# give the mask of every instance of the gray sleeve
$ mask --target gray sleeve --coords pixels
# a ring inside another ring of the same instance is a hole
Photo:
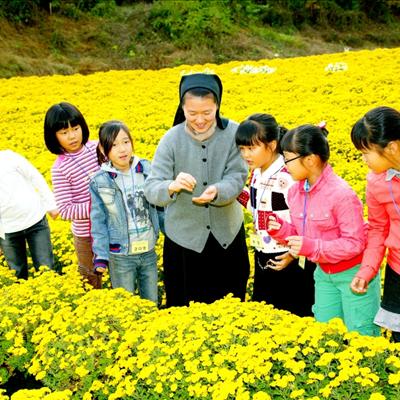
[[[236,145],[235,141],[232,141],[229,156],[226,163],[222,180],[214,184],[217,188],[218,191],[217,198],[211,203],[216,206],[223,206],[232,202],[235,201],[241,192],[245,184],[248,174],[248,169]]]
[[[153,159],[151,166],[151,171],[145,183],[144,192],[149,203],[159,206],[166,206],[175,200],[175,196],[170,197],[168,189],[170,184],[174,179],[174,152],[172,147],[166,137],[164,136],[160,141]]]

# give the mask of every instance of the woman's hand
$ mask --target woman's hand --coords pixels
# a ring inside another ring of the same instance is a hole
[[[350,285],[351,290],[355,293],[360,294],[366,293],[368,288],[368,282],[365,280],[356,276],[357,277],[354,277]]]
[[[299,255],[300,249],[302,248],[303,242],[303,236],[289,236],[286,238],[287,244],[287,246],[289,247],[290,255],[291,253],[294,257],[298,257]]]
[[[174,193],[178,193],[182,190],[188,190],[186,191],[192,192],[194,188],[196,185],[196,179],[191,175],[187,173],[181,172],[177,175],[177,176],[174,181],[170,183],[169,187],[168,188],[170,196]]]
[[[211,185],[198,197],[194,197],[193,196],[192,201],[197,204],[205,204],[209,203],[214,200],[217,197],[218,191],[216,187],[217,186]]]

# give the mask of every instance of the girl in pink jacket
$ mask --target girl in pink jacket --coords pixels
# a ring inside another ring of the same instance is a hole
[[[371,281],[370,292],[360,295],[352,292],[349,285],[354,275],[359,269],[366,240],[362,203],[348,184],[334,173],[328,162],[330,153],[327,138],[327,131],[324,126],[304,125],[285,133],[280,143],[284,155],[286,167],[296,183],[289,189],[288,202],[292,223],[286,222],[274,215],[269,217],[268,230],[272,237],[287,244],[293,256],[299,257],[299,265],[304,264],[306,258],[318,264],[314,274],[315,286],[315,303],[313,307],[314,316],[317,321],[326,322],[337,316],[343,320],[349,331],[357,331],[362,334],[376,336],[380,335],[380,329],[372,322],[379,307],[379,298],[380,282],[378,276]]]
[[[355,124],[351,133],[351,138],[354,145],[362,153],[364,161],[372,171],[367,177],[366,201],[368,208],[368,217],[369,223],[367,245],[362,261],[361,267],[352,281],[351,287],[354,292],[362,294],[370,292],[374,281],[379,273],[380,267],[385,254],[388,248],[387,261],[385,270],[384,291],[381,306],[375,318],[375,323],[392,331],[392,339],[396,342],[400,342],[400,113],[392,108],[386,107],[378,107],[370,111]]]

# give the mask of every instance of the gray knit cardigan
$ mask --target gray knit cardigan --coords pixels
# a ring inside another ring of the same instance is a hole
[[[145,196],[151,204],[166,207],[165,220],[166,235],[177,244],[200,253],[204,248],[210,231],[224,249],[230,245],[238,233],[243,222],[243,213],[240,205],[236,199],[241,192],[248,174],[247,166],[241,157],[235,142],[235,133],[239,124],[230,120],[228,126],[223,130],[217,127],[215,132],[210,138],[203,142],[196,141],[185,130],[185,122],[175,126],[168,131],[160,141],[153,159],[151,172],[145,184]],[[180,172],[188,173],[195,177],[197,184],[192,193],[185,191],[170,196],[167,188]],[[218,190],[217,198],[208,205],[197,205],[192,202],[192,197],[198,196],[210,185],[215,185]]]

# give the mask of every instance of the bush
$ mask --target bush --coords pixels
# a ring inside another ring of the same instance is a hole
[[[112,15],[115,10],[116,5],[115,0],[36,0],[10,0],[0,2],[0,16],[4,17],[8,20],[15,23],[31,24],[38,17],[39,11],[45,11],[53,13],[58,13],[76,19],[82,16],[83,13],[90,13],[97,16],[107,16]]]
[[[194,44],[212,46],[215,41],[221,41],[221,36],[232,33],[234,24],[231,19],[230,7],[226,7],[228,1],[198,0],[184,2],[178,1],[156,1],[151,9],[149,16],[149,22],[154,30],[158,31],[177,45],[182,48],[189,48]]]

